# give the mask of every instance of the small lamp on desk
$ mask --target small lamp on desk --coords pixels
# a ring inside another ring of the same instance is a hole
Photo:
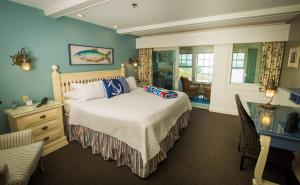
[[[275,81],[273,80],[266,86],[265,87],[266,91],[265,93],[266,97],[271,98],[269,102],[265,104],[261,104],[260,106],[265,109],[275,109],[276,107],[276,106],[271,104],[272,101],[274,96],[275,96],[276,92],[277,86],[275,86]]]

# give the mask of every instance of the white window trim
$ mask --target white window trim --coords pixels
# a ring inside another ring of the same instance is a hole
[[[213,71],[213,67],[215,63],[214,64],[214,58],[215,60],[214,56],[214,52],[203,52],[195,54],[195,65],[193,66],[194,68],[194,70],[193,70],[195,74],[194,75],[195,80],[193,80],[197,83],[212,83],[213,81],[213,73],[214,75]],[[208,54],[208,53],[213,55],[213,59],[214,57],[213,61],[212,72],[212,80],[208,82],[200,82],[196,80],[197,78],[197,70],[198,64],[197,66],[198,62],[198,54]]]
[[[185,67],[187,68],[191,68],[192,70],[192,74],[191,81],[194,82],[194,57],[195,57],[193,53],[192,56],[192,66],[190,67]],[[180,61],[181,59],[180,60],[180,55],[181,55],[179,51],[177,52],[179,52],[178,55],[178,72],[177,70],[176,75],[178,76],[177,80],[178,78],[178,82],[181,76],[179,76]],[[181,53],[184,54],[192,54],[190,53]],[[181,49],[179,48],[178,48],[179,50]],[[181,68],[183,68],[182,66]],[[178,90],[177,88],[176,90]]]
[[[231,74],[232,62],[233,44],[229,44],[231,45],[228,48],[228,52],[227,67],[226,71],[225,86],[226,89],[237,90],[241,90],[257,92],[259,88],[259,84],[241,83],[231,83]]]

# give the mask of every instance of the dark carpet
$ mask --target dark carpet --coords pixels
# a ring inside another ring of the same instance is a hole
[[[100,155],[91,155],[91,148],[83,149],[78,142],[72,142],[67,146],[46,156],[44,161],[46,172],[42,173],[37,170],[30,180],[30,185],[130,185],[221,185],[250,185],[252,180],[255,163],[250,161],[245,163],[245,171],[239,171],[239,164],[240,156],[237,150],[237,144],[240,127],[238,117],[208,112],[209,111],[194,108],[191,114],[190,126],[183,130],[180,138],[169,152],[166,160],[160,164],[158,170],[146,179],[142,179],[132,174],[128,167],[123,167],[117,168],[115,161],[105,161]],[[268,166],[264,175],[266,179],[282,184],[285,184],[285,178],[280,170],[275,167]]]

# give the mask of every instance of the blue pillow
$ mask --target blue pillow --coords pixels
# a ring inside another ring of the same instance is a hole
[[[121,77],[122,78],[112,79],[106,79],[102,80],[103,82],[104,89],[107,97],[109,98],[125,93],[129,93],[130,91],[129,85],[128,84],[125,78]]]

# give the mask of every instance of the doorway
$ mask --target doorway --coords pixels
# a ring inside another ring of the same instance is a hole
[[[212,83],[213,70],[214,56],[214,46],[192,46],[188,47],[179,47],[179,69],[178,75],[182,80],[187,81],[187,79],[189,83],[182,83],[182,91],[187,93],[190,99],[193,106],[208,109],[210,104],[211,89]]]
[[[175,72],[177,53],[178,50],[175,48],[161,48],[159,49],[154,49],[152,55],[152,79],[153,85],[162,88],[166,89],[171,90],[177,89],[177,85],[175,84],[176,78],[176,72]]]

